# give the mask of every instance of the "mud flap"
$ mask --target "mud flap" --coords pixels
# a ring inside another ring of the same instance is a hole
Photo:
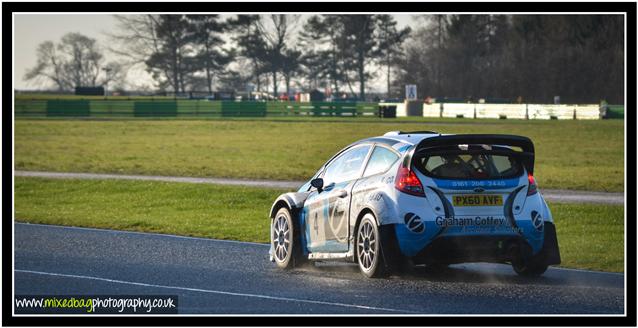
[[[561,261],[557,239],[555,228],[554,224],[550,222],[545,222],[544,230],[545,228],[543,247],[541,251],[541,256],[544,257],[546,264],[550,265],[559,264],[561,263]]]
[[[561,263],[556,234],[554,225],[550,222],[544,222],[544,241],[541,249],[537,254],[533,255],[530,245],[525,243],[520,250],[520,255],[524,262],[536,265],[552,265]]]
[[[381,240],[381,253],[382,255],[386,273],[391,274],[400,271],[404,271],[405,261],[406,259],[401,252],[399,247],[394,225],[390,224],[379,226],[379,233]]]

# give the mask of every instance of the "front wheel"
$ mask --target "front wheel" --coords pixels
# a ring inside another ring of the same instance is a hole
[[[367,277],[371,278],[384,276],[388,274],[383,254],[381,253],[382,247],[382,242],[377,224],[373,215],[367,212],[361,220],[358,227],[357,232],[356,244],[357,260],[360,271]]]
[[[293,221],[290,213],[287,208],[280,208],[271,224],[271,242],[273,255],[275,262],[280,269],[290,269],[303,263],[303,256],[299,240],[299,234],[296,226]]]

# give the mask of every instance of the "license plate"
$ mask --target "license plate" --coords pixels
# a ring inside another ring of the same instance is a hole
[[[503,200],[502,195],[490,195],[486,194],[484,195],[456,195],[452,196],[454,206],[503,206]]]

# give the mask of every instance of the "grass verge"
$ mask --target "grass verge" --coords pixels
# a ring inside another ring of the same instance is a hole
[[[434,130],[443,133],[499,133],[525,135],[533,140],[537,149],[535,175],[540,188],[549,188],[612,191],[623,191],[624,155],[624,121],[553,121],[473,120],[469,119],[443,120],[371,121],[350,118],[333,121],[318,120],[210,120],[206,121],[172,120],[89,121],[77,120],[15,120],[15,168],[19,170],[45,170],[50,171],[244,178],[288,180],[306,180],[335,152],[354,141],[394,130]]]
[[[549,203],[554,218],[562,261],[562,266],[575,268],[619,272],[624,272],[624,207],[620,205],[574,204]]]
[[[155,182],[99,180],[67,180],[15,177],[15,217],[18,222],[50,224],[160,233],[255,242],[268,242],[269,221],[267,217],[270,206],[281,190],[228,186]],[[622,272],[624,267],[623,238],[623,207],[615,205],[555,204],[549,204],[555,220],[562,259],[562,266],[575,268]]]
[[[159,233],[258,242],[268,242],[268,211],[274,199],[281,191],[271,189],[180,183],[94,180],[63,180],[15,177],[15,221],[24,222],[76,226]]]

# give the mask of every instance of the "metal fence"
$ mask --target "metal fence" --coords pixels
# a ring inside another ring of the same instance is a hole
[[[14,108],[16,117],[255,117],[278,116],[295,116],[299,115],[314,116],[374,116],[379,114],[379,107],[377,103],[354,102],[350,103],[328,102],[310,102],[306,103],[294,102],[209,101],[205,100],[73,100],[61,99],[49,100],[27,99],[16,99]]]
[[[101,117],[106,118],[145,117],[149,118],[174,117],[257,117],[306,116],[361,116],[398,117],[413,116],[426,117],[461,118],[552,119],[581,119],[624,118],[623,106],[608,106],[604,109],[598,105],[556,105],[534,104],[479,104],[447,103],[425,104],[419,102],[409,103],[327,102],[281,102],[229,101],[151,99],[41,99],[16,99],[14,109],[16,117]]]

